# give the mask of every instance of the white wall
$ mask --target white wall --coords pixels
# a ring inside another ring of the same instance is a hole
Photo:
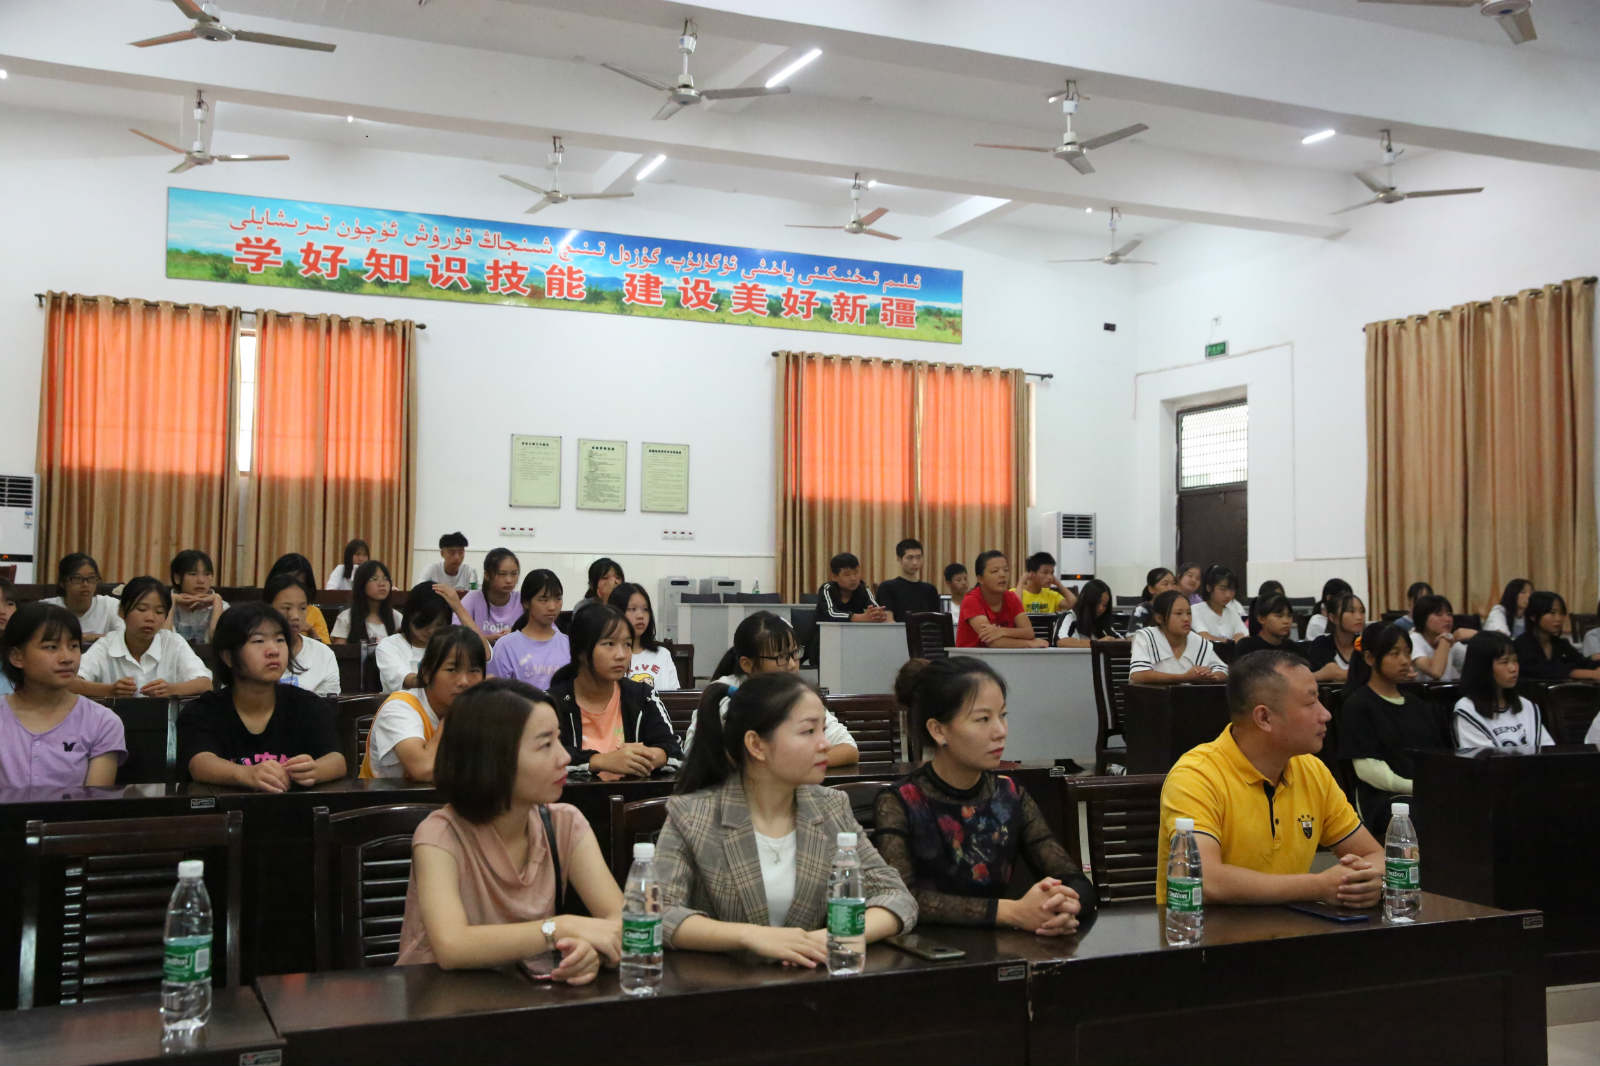
[[[650,182],[635,199],[595,208],[572,205],[547,210],[541,221],[761,247],[822,250],[965,270],[965,343],[959,346],[562,312],[167,280],[164,272],[165,191],[168,184],[489,218],[518,218],[529,196],[494,177],[505,164],[252,139],[252,150],[288,150],[292,163],[202,170],[169,178],[166,158],[145,148],[116,121],[11,109],[0,113],[0,203],[8,204],[8,253],[0,262],[0,337],[6,338],[0,399],[0,472],[33,470],[43,316],[29,294],[45,289],[424,320],[419,346],[419,486],[412,566],[435,560],[437,535],[460,528],[472,543],[471,559],[502,541],[517,551],[525,567],[552,566],[572,587],[593,555],[610,554],[650,587],[664,573],[728,574],[774,588],[774,371],[770,351],[785,347],[1024,368],[1058,375],[1039,391],[1040,456],[1075,455],[1071,464],[1045,463],[1039,481],[1041,504],[1103,492],[1116,476],[1072,445],[1098,415],[1086,398],[1127,378],[1133,334],[1102,332],[1101,322],[1132,319],[1131,280],[1108,272],[1044,267],[1045,247],[1035,234],[996,228],[974,243],[904,240],[896,244],[782,229],[785,217],[809,218],[814,208],[754,196],[721,194]],[[565,440],[563,506],[559,511],[506,507],[508,436],[513,433],[560,434]],[[630,510],[619,515],[574,510],[574,441],[581,436],[629,440]],[[638,443],[647,440],[690,443],[693,451],[689,516],[644,515],[637,511]],[[1094,246],[1056,241],[1052,254],[1090,254]],[[535,526],[532,539],[500,537],[502,526]],[[664,528],[693,529],[694,541],[662,541]]]

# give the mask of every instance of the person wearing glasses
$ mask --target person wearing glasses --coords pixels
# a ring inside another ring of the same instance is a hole
[[[64,557],[58,567],[58,584],[60,595],[42,600],[44,604],[64,607],[72,612],[79,624],[84,642],[92,642],[107,634],[124,629],[118,598],[107,595],[97,595],[97,588],[102,579],[97,562],[88,554],[73,552]]]
[[[799,669],[800,648],[795,632],[787,620],[770,611],[758,611],[746,617],[735,630],[732,647],[726,652],[713,672],[715,676],[702,699],[718,698],[720,715],[726,716],[731,695],[748,677],[777,672],[797,673]],[[829,767],[859,763],[859,752],[855,739],[831,711],[825,709],[824,734],[829,746],[826,755]],[[698,710],[686,733],[683,746],[686,761],[695,737]]]

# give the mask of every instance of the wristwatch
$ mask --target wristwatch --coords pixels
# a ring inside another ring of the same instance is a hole
[[[553,918],[545,920],[541,925],[540,929],[545,938],[547,949],[552,952],[557,951],[556,938],[556,923]]]

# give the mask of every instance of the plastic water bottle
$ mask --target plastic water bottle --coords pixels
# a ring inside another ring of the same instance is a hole
[[[753,590],[753,594],[760,595],[760,583],[758,578],[754,583]]]
[[[164,1030],[167,1034],[192,1032],[205,1025],[210,1015],[212,1002],[211,953],[213,934],[212,908],[203,878],[204,865],[202,860],[185,860],[178,864],[179,881],[170,899],[164,929],[164,959],[161,1008]]]
[[[1420,853],[1415,827],[1411,821],[1408,802],[1392,802],[1391,817],[1386,833],[1383,899],[1383,915],[1385,923],[1404,924],[1414,922],[1421,908]]]
[[[839,832],[836,839],[837,848],[830,873],[827,917],[828,931],[828,968],[831,975],[859,974],[863,969],[866,944],[866,906],[859,858],[857,852],[857,834],[853,832]]]
[[[1204,918],[1201,862],[1192,818],[1180,817],[1175,819],[1166,874],[1166,940],[1169,945],[1180,946],[1198,943],[1203,937]]]
[[[646,841],[634,845],[633,860],[626,882],[622,927],[622,957],[619,970],[622,990],[629,995],[644,996],[653,995],[661,982],[663,971],[663,933],[661,892],[654,865],[655,845]]]

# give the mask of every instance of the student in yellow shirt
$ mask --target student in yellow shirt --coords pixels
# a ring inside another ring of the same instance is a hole
[[[1267,650],[1246,654],[1232,664],[1227,685],[1231,721],[1218,738],[1188,751],[1168,774],[1162,790],[1160,855],[1167,855],[1176,817],[1193,817],[1203,869],[1203,894],[1207,903],[1280,903],[1315,900],[1350,908],[1372,908],[1381,898],[1384,850],[1362,823],[1326,766],[1317,757],[1332,715],[1319,703],[1317,683],[1303,659],[1285,651]],[[1339,861],[1319,874],[1308,872],[1319,845],[1336,853]],[[1165,903],[1165,879],[1157,879],[1157,903]]]
[[[1014,591],[1022,601],[1025,611],[1031,614],[1054,614],[1075,608],[1077,598],[1074,592],[1061,586],[1055,576],[1056,560],[1048,552],[1039,552],[1027,557],[1025,578]]]

